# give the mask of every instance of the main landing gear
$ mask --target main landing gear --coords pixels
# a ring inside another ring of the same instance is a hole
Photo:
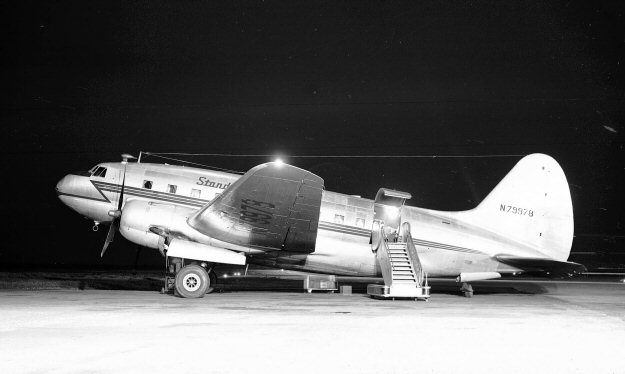
[[[212,266],[203,262],[191,262],[185,263],[185,259],[177,258],[170,258],[168,262],[167,271],[165,278],[165,285],[161,291],[165,293],[173,290],[175,295],[185,298],[202,298],[206,293],[211,293],[216,289],[217,278]]]

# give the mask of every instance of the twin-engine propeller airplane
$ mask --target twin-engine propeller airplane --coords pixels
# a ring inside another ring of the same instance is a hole
[[[523,158],[476,208],[466,211],[448,212],[405,206],[409,193],[381,188],[373,200],[325,191],[323,179],[305,170],[279,162],[263,163],[240,175],[197,168],[127,161],[133,156],[123,155],[122,163],[101,163],[88,171],[69,174],[57,183],[56,190],[62,202],[97,224],[110,224],[102,256],[118,229],[127,240],[142,246],[158,249],[166,258],[174,282],[172,286],[182,297],[200,297],[213,290],[216,280],[214,266],[221,264],[254,264],[290,270],[347,276],[384,277],[386,289],[379,292],[423,287],[424,274],[430,277],[454,277],[465,285],[465,297],[472,294],[469,282],[525,272],[542,272],[552,275],[572,275],[586,270],[583,265],[567,262],[573,238],[573,214],[570,194],[564,171],[553,158],[543,154],[532,154]]]

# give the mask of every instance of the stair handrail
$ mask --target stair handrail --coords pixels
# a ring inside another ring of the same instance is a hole
[[[380,220],[374,220],[372,225],[371,236],[371,249],[373,253],[376,253],[380,248],[383,241],[383,231],[384,221]]]
[[[422,287],[424,279],[423,280],[424,274],[422,265],[411,235],[411,226],[409,222],[403,222],[401,229],[401,240],[406,243],[407,251],[411,261],[410,261],[413,272],[414,272],[418,287]]]
[[[379,238],[379,246],[375,252],[376,258],[383,276],[384,282],[386,286],[392,286],[393,281],[392,276],[392,265],[391,261],[388,247],[388,243],[385,239],[384,228],[384,221],[379,221],[379,226],[374,225],[374,232],[378,232],[375,234],[373,234],[374,239],[377,235]]]

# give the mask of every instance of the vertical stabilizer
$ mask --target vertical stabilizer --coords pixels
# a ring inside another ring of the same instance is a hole
[[[472,222],[491,231],[505,236],[513,240],[527,244],[537,249],[547,257],[560,261],[567,261],[570,252],[573,236],[573,214],[571,198],[568,184],[562,168],[552,157],[542,154],[531,154],[520,160],[515,166],[480,204],[470,212]]]

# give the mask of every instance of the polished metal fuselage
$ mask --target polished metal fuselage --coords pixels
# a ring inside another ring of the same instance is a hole
[[[57,193],[62,202],[82,215],[99,223],[108,223],[113,219],[109,212],[117,208],[122,182],[124,183],[124,204],[136,200],[176,206],[178,212],[184,212],[188,216],[209,202],[238,179],[240,175],[196,168],[146,163],[105,163],[99,165],[108,169],[105,178],[79,173],[67,175],[56,186]],[[370,245],[370,237],[374,216],[374,200],[327,191],[323,192],[315,252],[308,254],[274,251],[270,252],[252,251],[247,253],[249,263],[288,269],[331,274],[370,277],[382,276]],[[463,272],[490,272],[511,273],[519,270],[494,260],[494,256],[503,253],[531,256],[540,254],[526,244],[514,241],[467,223],[466,217],[470,212],[444,212],[406,206],[401,210],[401,220],[412,224],[412,236],[424,269],[431,276],[453,277]],[[144,235],[156,235],[148,232]]]

